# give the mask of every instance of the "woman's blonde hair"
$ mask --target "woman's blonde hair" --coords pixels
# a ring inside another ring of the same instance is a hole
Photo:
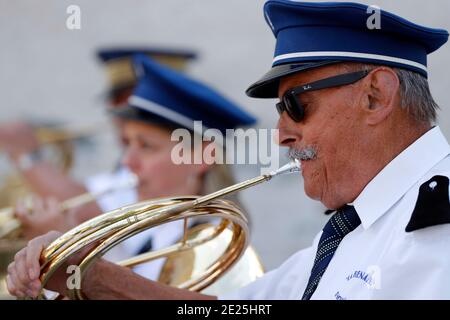
[[[236,181],[233,175],[230,165],[224,164],[214,164],[204,175],[202,178],[202,186],[200,192],[201,195],[206,195],[224,188],[232,185],[236,183]],[[239,199],[239,195],[235,193],[225,198],[235,203],[245,214],[250,223],[250,217]]]

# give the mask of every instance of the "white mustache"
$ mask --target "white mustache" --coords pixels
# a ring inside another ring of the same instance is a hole
[[[317,152],[315,147],[309,146],[311,147],[307,147],[300,149],[290,148],[288,152],[288,154],[289,158],[294,159],[303,160],[303,161],[316,159],[315,158],[317,157]]]

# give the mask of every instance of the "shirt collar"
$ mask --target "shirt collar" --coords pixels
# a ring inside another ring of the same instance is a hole
[[[362,226],[366,229],[370,227],[373,223],[385,213],[418,181],[431,169],[440,161],[450,154],[450,146],[441,131],[439,127],[434,127],[418,139],[395,158],[374,177],[355,200],[353,204],[362,222]]]

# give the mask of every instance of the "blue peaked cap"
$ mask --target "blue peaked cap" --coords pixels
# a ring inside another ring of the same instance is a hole
[[[103,62],[107,62],[111,60],[127,57],[130,57],[137,54],[145,54],[151,56],[159,56],[174,57],[182,59],[191,60],[195,59],[198,55],[193,51],[187,50],[175,49],[152,47],[113,47],[109,48],[102,48],[97,51],[97,57]]]
[[[228,129],[254,124],[257,120],[235,104],[204,84],[189,78],[185,75],[156,62],[145,56],[139,55],[134,57],[134,64],[140,80],[128,102],[129,107],[125,110],[119,112],[137,115],[136,119],[150,122],[154,122],[175,127],[183,127],[194,131],[194,121],[201,121],[204,128],[212,128],[217,129],[224,133]]]
[[[156,47],[136,47],[138,46],[126,47],[116,47],[102,48],[96,51],[97,57],[104,65],[109,84],[108,95],[111,100],[119,99],[119,101],[127,97],[136,84],[137,80],[132,64],[132,57],[136,54],[142,54],[148,56],[177,70],[184,70],[188,62],[196,59],[197,54],[193,51],[182,49],[176,49]]]
[[[326,2],[320,3],[298,2],[283,0],[268,0],[264,6],[264,12],[265,18],[276,39],[276,44],[272,69],[257,82],[250,86],[246,92],[250,97],[269,98],[277,97],[278,84],[281,77],[302,71],[338,62],[350,61],[384,65],[412,70],[427,77],[427,55],[435,51],[447,42],[449,34],[446,30],[429,28],[415,24],[405,19],[380,9],[380,29],[369,29],[367,23],[374,12],[369,6],[357,3],[343,2]]]

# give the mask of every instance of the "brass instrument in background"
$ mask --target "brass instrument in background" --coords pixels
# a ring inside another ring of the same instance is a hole
[[[60,210],[63,213],[68,210],[76,208],[98,200],[101,197],[114,192],[126,189],[130,189],[136,187],[138,180],[135,175],[130,174],[128,178],[115,185],[95,193],[91,193],[87,192],[83,194],[70,198],[62,202]],[[0,240],[5,239],[16,239],[20,237],[20,232],[21,224],[19,220],[14,217],[14,207],[8,207],[0,209]]]
[[[37,138],[41,146],[51,145],[55,149],[52,155],[52,159],[46,159],[65,172],[66,172],[72,167],[73,159],[73,146],[72,144],[74,140],[90,136],[99,131],[99,125],[94,126],[90,125],[80,126],[81,125],[71,126],[57,127],[37,127],[34,129]],[[11,239],[17,239],[19,235],[20,222],[13,217],[13,206],[19,199],[26,199],[32,193],[28,189],[27,184],[18,172],[14,172],[2,177],[3,183],[0,187],[0,218],[0,240]],[[92,201],[102,194],[94,195],[85,194],[66,201],[62,204],[64,210]],[[10,246],[15,248],[15,245]]]
[[[48,148],[50,152],[50,157],[45,161],[48,161],[65,172],[69,171],[73,165],[74,155],[73,141],[89,137],[99,132],[104,127],[103,122],[101,124],[71,125],[67,125],[59,127],[53,126],[35,126],[34,131],[38,141],[41,147]],[[12,205],[18,200],[22,199],[30,194],[30,190],[19,172],[14,171],[0,176],[0,208]]]
[[[12,207],[7,207],[15,204],[17,200],[27,198],[31,193],[26,183],[19,172],[13,170],[10,172],[0,174],[0,209],[0,228],[0,299],[5,298],[12,298],[7,293],[4,281],[8,264],[13,260],[16,252],[26,245],[26,241],[20,238],[20,222],[13,217],[13,212]],[[71,169],[74,157],[73,142],[76,140],[89,137],[98,132],[105,127],[102,122],[101,124],[73,125],[68,125],[59,127],[53,126],[33,126],[39,145],[45,148],[50,148],[51,153],[47,161],[64,171],[67,172]],[[66,209],[94,200],[90,195],[86,194],[81,196],[73,198],[63,205]]]
[[[150,228],[177,220],[185,220],[184,236],[179,243],[160,250],[148,252],[118,263],[123,266],[131,267],[160,258],[168,258],[159,279],[167,284],[186,289],[204,292],[214,284],[217,284],[230,269],[243,256],[250,260],[245,265],[251,269],[244,274],[239,270],[234,273],[246,278],[235,284],[234,290],[262,275],[262,267],[257,256],[251,249],[244,254],[248,247],[249,231],[244,213],[234,203],[219,198],[261,183],[281,174],[301,171],[298,159],[273,172],[245,181],[201,197],[193,196],[166,198],[147,201],[128,206],[103,214],[84,223],[64,234],[53,242],[41,254],[41,279],[43,288],[57,269],[70,257],[86,247],[92,246],[79,263],[81,277],[94,262],[111,248],[128,238]],[[213,248],[209,252],[219,251],[214,244],[219,240],[228,240],[219,256],[208,263],[201,263],[204,270],[195,270],[195,249],[205,246]],[[192,229],[188,232],[187,219],[205,216],[221,218],[221,224],[202,226]],[[82,291],[74,289],[74,299],[84,299]],[[190,260],[176,258],[188,252],[194,253],[187,256]]]

